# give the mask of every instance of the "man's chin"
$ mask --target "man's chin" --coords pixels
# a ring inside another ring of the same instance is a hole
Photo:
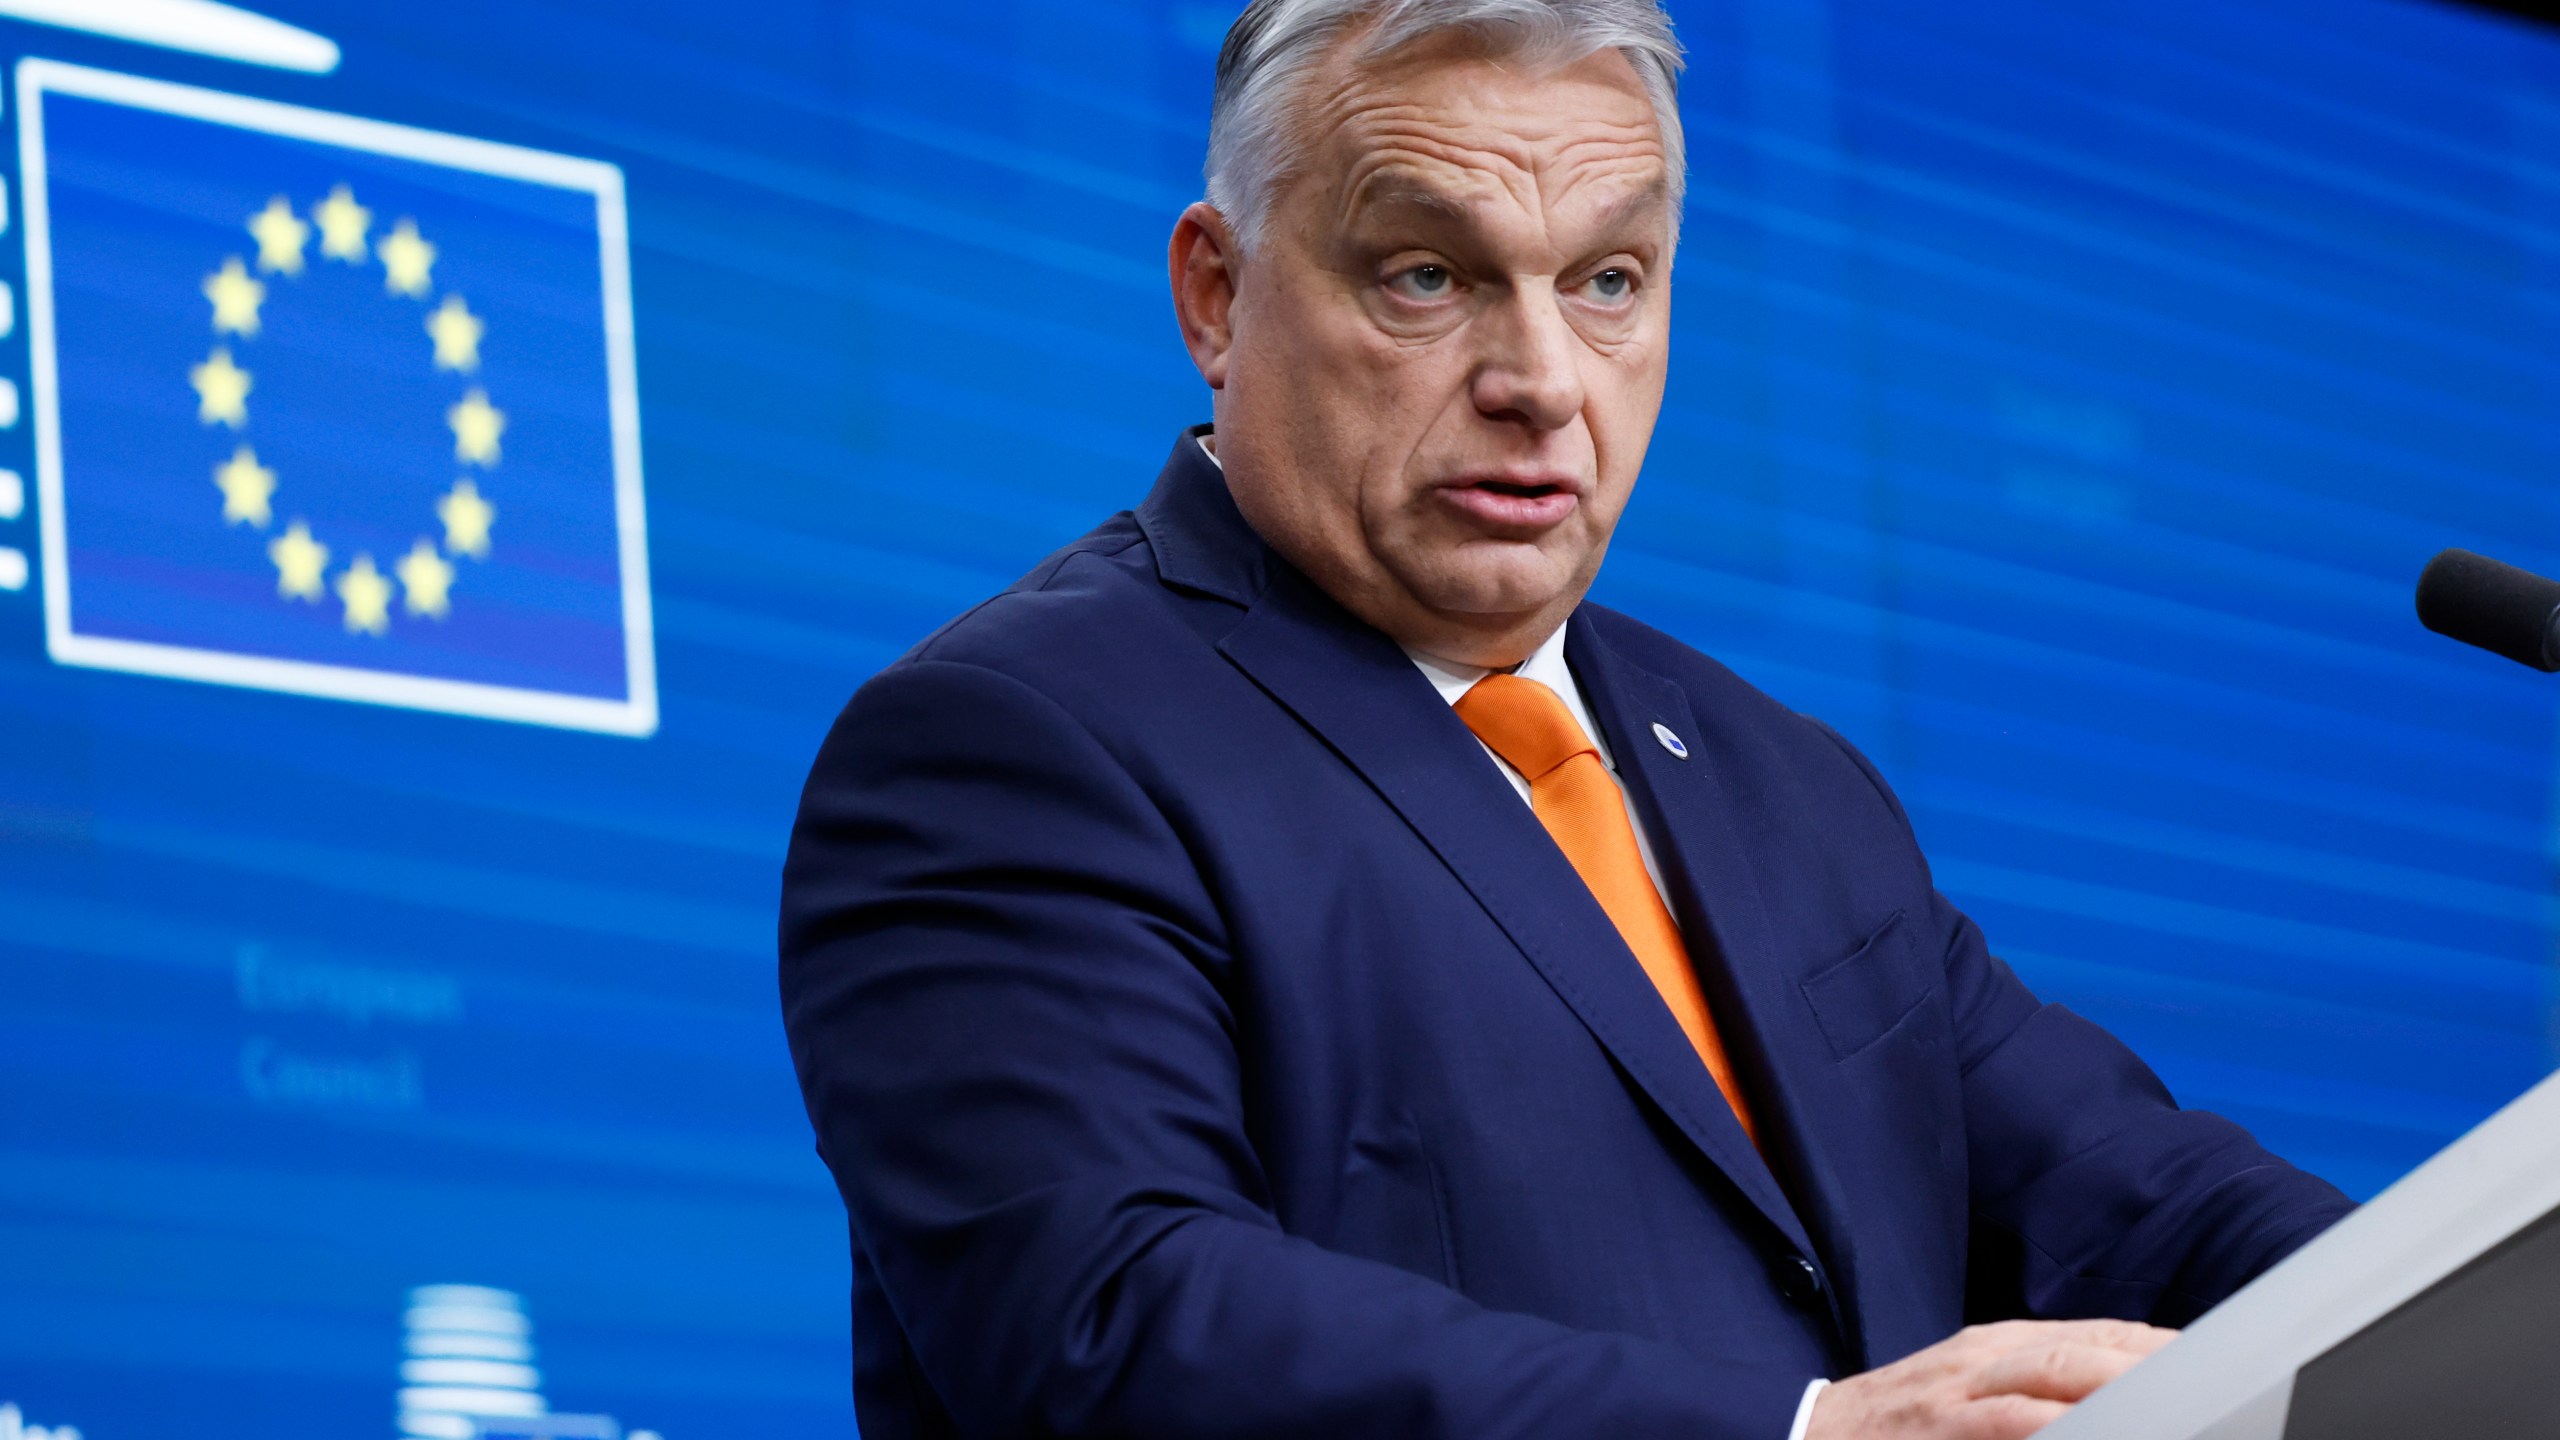
[[[1452,618],[1496,624],[1525,622],[1548,612],[1572,608],[1587,584],[1563,565],[1531,547],[1521,546],[1527,556],[1468,556],[1460,563],[1436,572],[1410,588],[1428,608]]]

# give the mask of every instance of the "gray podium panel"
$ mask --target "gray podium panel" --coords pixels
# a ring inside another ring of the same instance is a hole
[[[2490,1436],[2560,1432],[2560,1211],[2553,1211],[2303,1367],[2295,1382],[2283,1440],[2400,1440],[2431,1435]],[[2531,1417],[2546,1424],[2528,1428]]]

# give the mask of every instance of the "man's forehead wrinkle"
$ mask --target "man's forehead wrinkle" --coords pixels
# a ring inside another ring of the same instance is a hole
[[[1358,63],[1339,52],[1309,86],[1299,122],[1307,197],[1329,196],[1301,214],[1317,233],[1330,228],[1339,242],[1389,214],[1449,221],[1508,246],[1580,249],[1618,229],[1635,204],[1623,196],[1665,188],[1666,156],[1651,102],[1627,74],[1628,85],[1575,74],[1576,66],[1533,77],[1481,57],[1395,55],[1380,63]]]
[[[1386,202],[1405,200],[1463,218],[1482,202],[1498,194],[1518,203],[1534,189],[1531,174],[1537,159],[1513,136],[1491,131],[1479,137],[1461,137],[1434,123],[1417,107],[1395,105],[1352,116],[1336,135],[1348,162],[1342,181],[1342,213],[1346,220]]]
[[[1628,220],[1667,203],[1669,182],[1658,154],[1597,155],[1584,163],[1523,167],[1452,164],[1444,153],[1400,148],[1373,150],[1355,161],[1341,191],[1340,222],[1352,226],[1370,214],[1409,209],[1457,220],[1499,223],[1503,209],[1534,222],[1541,231],[1562,230],[1558,239],[1607,234]]]
[[[1434,127],[1401,125],[1359,126],[1365,133],[1343,137],[1353,152],[1344,188],[1346,208],[1354,210],[1385,200],[1413,200],[1428,208],[1455,209],[1497,187],[1525,203],[1541,193],[1550,201],[1590,186],[1612,187],[1631,183],[1661,189],[1666,166],[1659,145],[1646,133],[1577,137],[1558,143],[1539,144],[1510,133],[1488,129],[1476,134],[1450,134]]]
[[[1352,151],[1356,162],[1375,152],[1404,151],[1460,166],[1492,162],[1524,170],[1536,164],[1537,139],[1512,129],[1449,116],[1438,107],[1412,102],[1389,101],[1347,108],[1334,127],[1338,143]]]
[[[1399,207],[1417,209],[1451,219],[1465,219],[1472,207],[1464,199],[1417,180],[1402,170],[1390,168],[1373,172],[1374,179],[1359,184],[1351,195],[1349,208],[1354,212]]]
[[[1586,115],[1563,117],[1512,108],[1457,107],[1406,100],[1381,99],[1366,105],[1347,95],[1326,126],[1340,142],[1349,144],[1405,142],[1449,152],[1497,156],[1525,169],[1553,162],[1594,146],[1640,149],[1659,156],[1663,147],[1649,116],[1622,122]]]
[[[1559,173],[1550,193],[1550,204],[1560,209],[1568,199],[1588,196],[1587,202],[1603,225],[1615,224],[1647,208],[1667,205],[1669,194],[1668,172],[1657,154],[1603,158],[1582,164],[1556,167]]]
[[[1496,191],[1517,197],[1519,183],[1528,177],[1527,169],[1507,163],[1486,164],[1480,154],[1427,145],[1394,144],[1369,149],[1354,160],[1345,182],[1346,209],[1355,212],[1387,203],[1404,202],[1462,217]]]

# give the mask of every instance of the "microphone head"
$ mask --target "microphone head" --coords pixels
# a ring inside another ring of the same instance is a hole
[[[2428,629],[2544,671],[2560,671],[2560,655],[2554,655],[2554,617],[2560,614],[2560,582],[2462,549],[2447,549],[2434,558],[2422,574],[2416,592],[2417,616]]]

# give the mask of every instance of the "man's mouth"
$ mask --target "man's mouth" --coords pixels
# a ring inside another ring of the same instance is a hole
[[[1472,476],[1438,488],[1437,493],[1442,500],[1493,532],[1524,536],[1549,529],[1573,514],[1578,505],[1582,486],[1570,476]]]

